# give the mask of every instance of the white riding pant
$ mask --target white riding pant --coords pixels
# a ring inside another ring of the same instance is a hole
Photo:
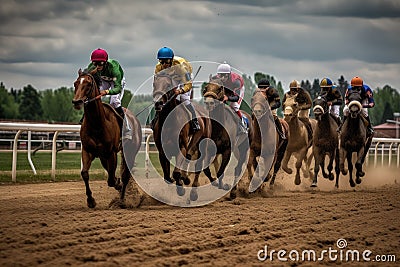
[[[117,108],[121,106],[121,102],[123,97],[125,85],[126,85],[125,78],[123,78],[121,84],[122,88],[120,94],[110,95],[110,104],[113,108]],[[102,80],[101,85],[99,89],[101,90],[99,91],[105,90],[109,90],[114,88],[114,81],[107,81],[103,79]]]
[[[189,105],[191,103],[190,101],[191,91],[193,90],[189,90],[188,92],[178,95],[176,99],[180,101],[182,104],[183,102],[185,106]]]
[[[344,116],[348,116],[349,115],[349,111],[348,104],[346,104],[343,110],[343,112]],[[368,108],[362,108],[362,113],[364,117],[368,117]],[[369,104],[368,99],[363,99],[365,100],[362,100],[361,104],[363,105],[367,105]]]
[[[338,105],[331,105],[329,108],[331,114],[336,116],[337,117],[341,116],[340,115],[340,106]]]

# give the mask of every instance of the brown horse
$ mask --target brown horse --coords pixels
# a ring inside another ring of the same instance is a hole
[[[192,189],[190,194],[190,198],[193,202],[198,199],[197,188],[199,185],[198,179],[202,169],[202,161],[198,160],[200,155],[200,141],[211,136],[211,125],[210,120],[204,116],[206,111],[199,106],[194,105],[196,110],[197,116],[200,126],[200,130],[193,133],[189,123],[192,117],[184,104],[177,100],[173,89],[177,86],[173,71],[169,69],[158,73],[154,76],[153,89],[153,97],[155,104],[156,114],[156,119],[154,123],[153,134],[156,145],[159,152],[159,159],[163,172],[164,180],[168,183],[172,183],[175,181],[178,195],[182,196],[186,193],[183,184],[189,185],[191,181],[188,176],[188,168],[189,164],[188,160],[195,160],[195,171],[189,171],[195,173],[195,178],[192,184]],[[171,164],[170,160],[175,157],[176,163],[171,178],[170,173]],[[211,178],[209,182],[215,182]]]
[[[288,162],[290,158],[293,153],[296,158],[295,168],[296,166],[295,184],[298,185],[301,183],[300,174],[300,169],[302,166],[302,162],[304,161],[306,166],[306,170],[304,173],[305,177],[312,177],[312,172],[310,171],[310,167],[312,159],[312,154],[307,153],[312,146],[312,135],[304,122],[298,116],[299,108],[298,110],[297,103],[292,98],[288,98],[285,103],[284,110],[285,121],[289,124],[289,133],[291,137],[288,143],[286,150],[285,155],[282,162],[282,169],[289,174],[292,174],[292,169],[288,167]],[[315,128],[316,121],[310,119],[312,129]]]
[[[132,131],[130,139],[123,139],[121,145],[121,134],[124,124],[122,117],[108,104],[102,103],[99,89],[94,77],[96,69],[91,72],[83,71],[79,70],[77,79],[74,83],[75,93],[72,101],[75,109],[80,109],[84,106],[84,119],[81,127],[80,134],[82,145],[82,166],[81,175],[86,187],[87,202],[88,208],[94,208],[96,203],[89,185],[89,170],[92,162],[97,156],[100,160],[102,165],[108,173],[108,186],[113,187],[120,191],[120,206],[125,207],[125,194],[126,188],[131,176],[131,169],[133,168],[136,155],[140,148],[142,136],[140,123],[137,119],[129,110],[125,109],[125,116],[129,121]],[[117,158],[119,150],[126,153],[121,153],[122,161],[120,170],[122,182],[122,187],[119,179],[116,178],[115,174],[117,166]]]
[[[251,140],[252,128],[250,123],[247,135],[243,133],[239,134],[238,124],[240,119],[234,111],[223,102],[223,98],[225,93],[225,89],[221,80],[217,78],[212,78],[205,86],[203,90],[204,101],[208,110],[212,125],[212,131],[211,140],[214,141],[217,150],[215,155],[221,155],[222,160],[216,172],[219,183],[219,187],[225,190],[229,190],[231,188],[228,184],[224,184],[223,181],[225,170],[230,160],[232,151],[238,162],[234,170],[234,185],[230,193],[230,198],[232,199],[236,198],[237,183],[239,182],[240,176],[242,169],[247,157],[249,148],[249,140]],[[208,166],[204,171],[204,172],[209,179],[214,179]],[[250,115],[243,111],[242,112],[250,121]]]
[[[352,156],[353,152],[357,153],[357,160],[355,164],[356,172],[356,183],[361,184],[361,179],[365,174],[362,169],[364,161],[372,142],[373,134],[367,136],[367,121],[363,118],[361,101],[362,99],[358,91],[352,91],[348,97],[349,102],[348,106],[349,110],[349,116],[343,124],[340,135],[340,169],[343,175],[346,175],[349,170],[349,180],[351,187],[355,187],[352,170],[353,172]],[[345,159],[347,159],[348,167],[348,171],[344,166]]]
[[[267,172],[258,177],[264,177],[261,182],[267,182],[270,178],[270,187],[274,186],[276,175],[281,166],[281,162],[284,156],[290,135],[289,134],[289,126],[285,120],[279,118],[284,133],[287,138],[286,140],[282,139],[277,132],[272,114],[268,111],[270,109],[265,91],[264,90],[257,89],[254,93],[251,100],[253,131],[251,140],[249,161],[253,166],[254,170],[259,171],[260,167],[256,159],[258,157],[263,161],[262,169]],[[271,152],[271,148],[275,148],[275,150]],[[253,171],[250,177],[253,177],[254,173]],[[270,173],[273,168],[272,174]],[[271,138],[274,136],[275,134],[275,138]]]
[[[338,126],[336,119],[330,114],[328,104],[325,95],[317,97],[314,101],[314,107],[313,109],[315,117],[317,121],[317,125],[313,133],[313,152],[315,164],[314,167],[314,178],[311,187],[317,187],[317,178],[320,167],[324,178],[329,178],[329,180],[335,179],[332,172],[333,168],[333,163],[335,160],[336,188],[339,188],[339,177],[340,173],[339,164],[339,139],[336,130]],[[328,173],[326,173],[324,164],[326,154],[329,158],[329,162],[327,167]]]

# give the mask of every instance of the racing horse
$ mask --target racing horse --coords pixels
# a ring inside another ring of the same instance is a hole
[[[325,95],[320,95],[313,102],[314,106],[313,110],[317,123],[316,127],[313,133],[313,152],[315,164],[314,167],[314,175],[311,187],[317,187],[317,177],[321,166],[322,173],[324,178],[329,178],[329,180],[333,180],[334,176],[332,172],[334,160],[335,162],[335,170],[336,178],[335,187],[339,188],[339,177],[340,173],[339,164],[339,138],[336,130],[338,126],[337,121],[329,111],[329,106]],[[327,168],[328,172],[327,174],[325,170],[325,158],[327,154],[329,161]]]
[[[107,182],[109,187],[113,187],[120,192],[120,206],[125,208],[125,194],[126,188],[131,177],[131,169],[133,168],[136,156],[140,148],[142,136],[140,124],[138,120],[129,110],[125,109],[126,124],[129,120],[131,130],[128,138],[121,138],[121,134],[124,129],[124,119],[108,104],[102,102],[98,84],[100,81],[96,77],[97,68],[90,72],[79,69],[78,73],[78,77],[74,83],[74,96],[72,102],[75,109],[79,109],[84,108],[84,119],[80,131],[80,135],[82,146],[82,166],[81,175],[86,187],[87,205],[90,208],[96,208],[96,203],[89,185],[89,171],[91,164],[95,158],[99,158],[103,167],[108,172],[108,178]],[[122,161],[120,167],[121,180],[116,178],[117,160],[120,150]]]
[[[197,160],[195,163],[195,177],[192,184],[192,189],[190,193],[190,198],[193,202],[198,199],[197,188],[199,185],[199,176],[202,170],[202,161],[198,160],[200,156],[200,141],[211,136],[211,124],[208,118],[204,117],[206,111],[200,106],[194,105],[201,130],[193,132],[190,126],[191,115],[183,103],[177,100],[173,90],[178,87],[177,80],[180,79],[176,75],[173,68],[169,68],[154,75],[153,88],[153,99],[155,103],[156,116],[153,125],[153,134],[156,146],[159,152],[159,160],[162,168],[164,181],[170,184],[175,182],[176,186],[177,194],[181,196],[185,195],[185,189],[183,185],[189,185],[191,181],[188,176],[188,160]],[[170,159],[175,156],[176,163],[171,178],[171,166]],[[211,183],[216,181],[211,179]]]
[[[250,148],[249,162],[253,165],[253,169],[256,170],[259,163],[262,159],[263,166],[271,166],[262,180],[264,182],[270,181],[270,187],[274,186],[276,175],[281,166],[281,163],[285,153],[289,138],[289,125],[285,120],[278,118],[282,125],[282,129],[287,139],[282,139],[277,132],[273,119],[274,118],[267,115],[271,114],[267,110],[269,107],[266,91],[261,89],[256,89],[252,97],[251,101],[252,115],[253,131]],[[271,165],[269,165],[267,161],[268,159],[272,159]],[[253,171],[250,177],[253,177],[254,173]],[[275,139],[270,137],[275,135]],[[274,147],[274,151],[269,151]],[[259,162],[255,159],[259,157]]]
[[[312,172],[310,171],[310,167],[312,159],[312,153],[308,153],[310,148],[312,147],[312,139],[313,141],[312,133],[307,127],[305,123],[303,122],[303,118],[299,118],[298,115],[299,109],[297,103],[294,98],[287,98],[284,107],[284,114],[285,120],[289,126],[289,133],[292,138],[289,139],[285,154],[282,163],[282,168],[286,173],[290,174],[292,173],[292,169],[288,167],[288,162],[292,154],[296,157],[295,168],[296,166],[295,184],[298,185],[301,183],[300,173],[300,169],[304,160],[305,163],[306,170],[303,175],[306,177],[312,176]],[[312,129],[315,128],[316,122],[310,119]]]
[[[230,190],[230,199],[235,199],[237,195],[237,184],[239,181],[243,166],[247,158],[248,154],[252,131],[251,122],[249,126],[248,133],[240,132],[238,125],[240,120],[237,114],[233,112],[233,110],[222,101],[225,94],[225,88],[221,80],[218,78],[210,76],[210,80],[205,85],[202,91],[205,105],[209,112],[209,116],[211,120],[212,128],[211,140],[214,141],[217,150],[216,155],[221,155],[221,160],[220,164],[213,164],[218,167],[216,170],[216,175],[218,179],[218,188],[226,190]],[[237,164],[234,170],[234,178],[233,187],[223,182],[224,174],[231,157],[232,152],[237,160]],[[210,179],[214,179],[208,166],[204,170],[205,175]],[[250,121],[250,115],[243,111],[241,111],[243,115],[247,117]],[[248,172],[250,166],[247,164]]]
[[[362,168],[364,161],[372,142],[373,134],[367,136],[367,122],[361,113],[362,111],[362,99],[359,91],[352,90],[349,94],[348,98],[349,104],[348,103],[349,113],[348,117],[343,124],[340,135],[340,146],[339,150],[340,156],[340,169],[343,175],[346,175],[349,171],[349,182],[351,187],[355,187],[355,182],[360,185],[361,179],[365,174]],[[353,152],[357,153],[357,159],[355,164],[356,172],[356,181],[353,180],[353,169],[352,156]],[[344,162],[347,158],[348,169],[345,169]]]

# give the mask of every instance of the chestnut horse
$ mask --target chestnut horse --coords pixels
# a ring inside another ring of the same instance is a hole
[[[317,178],[320,167],[324,178],[328,178],[333,181],[334,177],[332,172],[333,168],[333,163],[335,160],[335,168],[336,180],[335,187],[339,188],[339,177],[340,173],[339,164],[339,138],[336,130],[338,126],[337,121],[329,111],[329,106],[325,95],[320,95],[314,101],[314,106],[313,110],[317,123],[316,127],[313,133],[313,152],[315,164],[314,167],[314,178],[311,187],[317,187]],[[328,173],[326,173],[324,164],[326,155],[328,155],[329,161],[327,168]]]
[[[252,97],[251,102],[252,114],[253,132],[251,141],[249,161],[253,166],[254,170],[261,170],[267,171],[260,176],[263,177],[262,182],[266,182],[270,179],[270,187],[274,186],[276,175],[281,166],[281,162],[284,156],[290,135],[289,134],[289,124],[284,120],[279,118],[282,125],[282,129],[287,139],[285,140],[281,138],[277,132],[272,114],[268,111],[270,107],[268,101],[265,90],[256,89]],[[259,162],[261,161],[264,164],[260,165],[265,168],[260,168]],[[259,161],[257,161],[256,157],[260,157]],[[253,177],[254,173],[253,171],[250,177]],[[276,150],[271,151],[271,147]],[[272,158],[272,162],[268,161]],[[269,169],[265,170],[267,166]]]
[[[239,133],[238,125],[240,120],[237,114],[233,112],[233,110],[222,101],[225,93],[225,89],[221,80],[217,78],[210,78],[210,80],[205,86],[202,92],[203,93],[204,101],[209,112],[209,117],[211,118],[212,130],[211,140],[214,141],[217,150],[216,155],[221,155],[222,159],[216,171],[220,189],[228,190],[232,188],[228,184],[224,184],[223,181],[225,170],[230,160],[232,152],[238,161],[234,171],[234,185],[230,193],[230,198],[235,200],[236,196],[237,184],[239,181],[243,166],[247,158],[248,154],[252,131],[251,122],[249,126],[248,134],[243,133]],[[210,179],[214,179],[212,175],[209,167],[204,169],[205,175]],[[250,115],[243,111],[240,111],[250,120],[251,119]],[[247,165],[249,171],[249,165]],[[215,166],[219,164],[214,164]]]
[[[196,160],[195,165],[195,170],[189,172],[194,172],[195,176],[190,194],[190,198],[193,202],[198,199],[197,188],[199,185],[199,176],[202,170],[202,161],[197,159],[200,157],[200,141],[211,136],[211,124],[209,118],[205,117],[205,110],[200,106],[194,105],[200,126],[200,130],[193,133],[190,124],[191,116],[184,104],[177,100],[173,89],[176,88],[177,84],[173,69],[167,69],[154,75],[153,88],[153,98],[155,103],[156,117],[153,128],[153,134],[156,146],[159,152],[159,159],[163,172],[164,180],[168,183],[176,182],[176,188],[178,195],[182,196],[186,193],[183,184],[189,185],[191,181],[188,176],[188,168],[189,164],[188,160]],[[171,164],[170,161],[172,157],[175,157],[176,163],[171,178],[170,173]],[[210,183],[215,181],[210,179]]]
[[[292,169],[288,167],[288,162],[293,152],[296,158],[295,168],[296,166],[295,184],[298,185],[301,183],[300,174],[300,169],[304,160],[306,169],[304,173],[304,177],[311,177],[312,173],[310,170],[311,161],[313,156],[312,153],[308,153],[310,148],[312,147],[312,135],[307,128],[306,124],[298,116],[299,108],[293,98],[287,98],[287,99],[284,105],[284,112],[285,120],[289,126],[289,131],[291,138],[289,140],[286,150],[285,155],[282,162],[282,168],[286,173],[290,174],[292,173]],[[310,119],[312,129],[314,129],[316,124],[315,120]]]
[[[362,99],[358,91],[351,91],[348,97],[349,102],[348,106],[349,110],[348,118],[343,123],[340,135],[340,169],[343,175],[346,175],[349,171],[349,182],[352,187],[356,187],[353,178],[353,169],[352,156],[353,152],[357,153],[357,160],[355,164],[356,172],[356,183],[361,184],[361,179],[365,174],[362,168],[364,161],[372,142],[373,134],[367,137],[367,121],[363,118],[362,111],[362,107],[361,103]],[[344,168],[344,162],[347,158],[348,170]]]
[[[108,174],[108,186],[113,187],[120,191],[120,206],[125,208],[125,194],[126,188],[131,176],[131,169],[133,168],[135,159],[140,147],[142,138],[141,127],[139,121],[129,110],[125,109],[125,116],[129,121],[131,128],[131,138],[123,139],[121,145],[121,134],[124,123],[122,117],[108,104],[102,103],[98,85],[95,80],[94,75],[98,69],[89,72],[79,70],[77,79],[74,83],[75,93],[72,101],[75,109],[80,109],[84,106],[84,119],[80,130],[80,134],[82,146],[82,166],[81,175],[86,187],[87,205],[90,208],[94,208],[96,203],[89,185],[89,171],[92,161],[98,157]],[[117,158],[119,151],[126,153],[121,153],[122,162],[120,168],[122,187],[120,180],[116,178]]]

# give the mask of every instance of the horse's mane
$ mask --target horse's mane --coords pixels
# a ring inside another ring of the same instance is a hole
[[[100,73],[99,75],[96,68],[96,71],[92,73],[93,70],[90,71],[88,68],[85,68],[82,72],[82,74],[88,75],[86,74],[92,75],[97,86],[99,88],[101,84],[101,78]]]

